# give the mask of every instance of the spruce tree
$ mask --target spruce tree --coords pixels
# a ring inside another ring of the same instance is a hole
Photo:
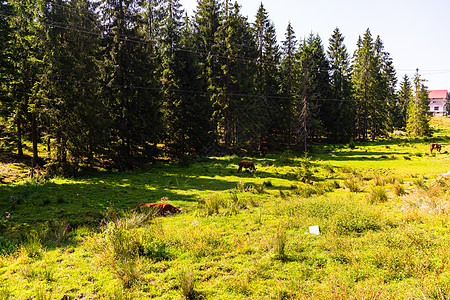
[[[408,116],[406,128],[408,134],[415,137],[420,137],[427,136],[431,135],[431,129],[429,123],[429,118],[428,114],[429,106],[429,102],[427,90],[417,70],[414,79],[414,95],[408,103],[408,108],[407,112]]]
[[[368,28],[363,38],[360,37],[357,44],[357,49],[354,54],[353,59],[352,75],[353,97],[356,100],[355,105],[355,137],[366,141],[370,135],[370,131],[374,126],[375,119],[373,114],[376,110],[376,102],[379,98],[377,92],[377,82],[379,69],[377,69],[377,62],[375,54],[374,43],[372,36]]]
[[[385,136],[392,128],[393,123],[396,92],[395,88],[397,83],[395,68],[394,68],[392,60],[389,55],[389,53],[384,50],[384,46],[380,36],[377,36],[374,45],[376,59],[376,63],[378,72],[377,76],[376,93],[378,97],[377,101],[375,101],[375,108],[373,114],[373,119],[374,119],[371,130],[372,140],[379,136]]]
[[[77,0],[65,1],[57,0],[48,4],[45,15],[45,22],[49,24],[58,24],[58,26],[50,26],[46,28],[46,37],[44,41],[45,53],[44,59],[47,63],[42,70],[47,76],[41,81],[40,88],[44,110],[42,114],[42,118],[47,132],[46,142],[53,140],[56,147],[56,159],[58,163],[65,162],[69,153],[74,159],[79,160],[88,158],[91,163],[95,153],[104,146],[104,120],[102,116],[104,109],[100,102],[95,98],[98,88],[97,81],[99,73],[96,59],[100,45],[100,32],[97,26],[97,16],[94,11],[96,6],[86,0]]]
[[[12,29],[7,19],[12,16],[12,7],[8,3],[4,1],[0,1],[0,115],[4,117],[6,121],[12,112],[11,98],[8,93],[10,86],[8,83],[14,80],[14,71],[12,63],[11,43]],[[2,136],[5,133],[1,132]]]
[[[10,2],[14,9],[14,15],[11,19],[10,23],[13,31],[11,48],[13,65],[15,72],[15,79],[10,81],[11,87],[11,94],[13,101],[11,104],[12,110],[10,120],[16,129],[16,143],[19,156],[23,154],[23,139],[25,135],[31,136],[32,147],[33,165],[40,161],[38,153],[39,128],[39,117],[42,108],[41,103],[41,96],[39,92],[39,84],[45,74],[41,74],[44,62],[43,57],[43,51],[44,29],[45,25],[43,21],[45,9],[44,1],[40,0],[11,0]]]
[[[409,77],[405,74],[400,84],[399,91],[395,105],[394,124],[394,128],[399,129],[405,129],[407,121],[407,110],[409,102],[412,97],[412,92],[413,92]]]
[[[280,102],[282,102],[281,109],[281,119],[283,120],[280,130],[284,132],[283,143],[286,146],[291,146],[293,139],[293,113],[293,105],[295,94],[294,88],[295,78],[295,62],[297,51],[297,42],[294,31],[290,21],[286,30],[285,37],[282,48],[281,75],[281,92],[282,98],[280,98]]]
[[[132,167],[133,159],[141,156],[150,157],[154,155],[156,144],[161,135],[158,88],[155,78],[156,70],[154,45],[151,41],[147,41],[144,29],[144,21],[141,13],[144,9],[141,1],[127,0],[103,0],[101,4],[102,12],[102,18],[105,35],[104,43],[105,47],[104,59],[102,63],[101,74],[105,85],[102,90],[102,98],[108,111],[111,125],[109,134],[112,138],[110,144],[111,153],[122,167]]]
[[[257,113],[256,98],[252,96],[254,93],[254,74],[255,66],[253,61],[256,56],[256,50],[249,23],[246,18],[241,15],[240,11],[240,7],[236,2],[233,6],[227,1],[224,8],[223,20],[219,29],[217,37],[219,45],[218,49],[222,55],[221,63],[222,65],[220,75],[216,77],[214,81],[218,93],[214,104],[217,114],[218,125],[223,133],[223,138],[226,147],[240,148],[247,147],[256,147],[255,142],[256,141],[254,133],[258,131],[259,121]]]
[[[279,69],[281,57],[280,49],[277,43],[274,24],[270,20],[267,12],[262,3],[261,4],[256,15],[256,19],[253,26],[257,47],[257,60],[256,87],[258,106],[261,108],[258,114],[261,120],[260,122],[261,126],[258,132],[260,144],[264,144],[275,149],[282,140],[283,132],[280,132],[280,121],[281,117],[279,114],[282,110],[283,103],[281,103],[280,99],[281,94],[279,81],[280,77]]]
[[[329,140],[335,142],[347,142],[351,140],[353,133],[354,120],[353,103],[351,100],[351,81],[350,76],[351,72],[350,61],[344,41],[344,37],[337,27],[329,41],[329,47],[327,52],[330,63],[331,99],[323,108],[324,112],[324,122]]]
[[[295,106],[298,114],[297,118],[300,122],[296,125],[299,141],[299,145],[303,151],[307,151],[308,141],[309,139],[322,136],[323,131],[323,124],[321,119],[323,111],[321,111],[324,105],[328,105],[322,100],[328,99],[330,94],[329,77],[329,63],[326,57],[325,52],[320,37],[312,34],[302,44],[299,51],[297,63],[297,78],[298,100]]]
[[[219,102],[220,93],[217,89],[216,78],[220,77],[223,61],[221,60],[218,48],[219,46],[216,38],[219,30],[221,19],[221,6],[218,0],[197,0],[197,9],[195,13],[194,27],[195,47],[194,51],[198,53],[199,57],[199,65],[201,69],[201,74],[199,78],[201,82],[201,89],[208,93],[210,99],[212,104]],[[217,107],[218,106],[214,104],[213,117],[214,122],[217,124],[220,117],[220,112]],[[219,127],[214,127],[214,133],[218,138],[219,134]]]
[[[162,66],[161,79],[163,91],[163,106],[164,120],[166,127],[166,143],[172,154],[179,157],[184,154],[201,155],[209,151],[212,143],[211,134],[212,129],[210,121],[211,117],[210,101],[202,91],[199,79],[200,73],[197,56],[191,50],[195,45],[189,21],[187,17],[183,20],[183,11],[178,0],[167,1],[165,9],[166,13],[164,20],[165,26],[162,31],[161,55],[162,59]]]

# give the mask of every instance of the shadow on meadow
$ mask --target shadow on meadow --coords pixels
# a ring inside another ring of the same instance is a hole
[[[213,175],[214,171],[208,175],[192,174],[189,168],[168,167],[164,168],[152,168],[142,171],[118,173],[107,173],[93,177],[70,179],[53,179],[43,183],[29,180],[13,185],[0,185],[0,233],[8,231],[18,231],[22,228],[26,228],[42,222],[56,220],[65,220],[75,227],[83,225],[99,225],[103,220],[111,217],[111,212],[120,213],[138,208],[139,203],[148,202],[159,202],[162,198],[171,203],[182,208],[191,207],[196,203],[199,191],[218,191],[230,189],[236,186],[235,182],[223,180]]]

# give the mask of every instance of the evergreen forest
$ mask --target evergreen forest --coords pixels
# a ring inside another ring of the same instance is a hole
[[[43,157],[50,157],[56,165],[71,163],[104,164],[110,163],[122,169],[129,169],[162,155],[176,159],[221,154],[253,154],[289,150],[307,153],[313,143],[348,143],[354,141],[373,141],[384,137],[393,130],[404,130],[414,136],[425,136],[431,134],[426,113],[428,109],[426,88],[418,72],[413,79],[406,76],[398,84],[393,61],[380,38],[363,28],[354,53],[348,53],[343,34],[337,27],[328,39],[328,48],[318,35],[312,34],[302,40],[296,38],[295,29],[288,23],[283,41],[279,42],[270,14],[262,3],[251,19],[241,13],[240,3],[227,0],[198,0],[196,11],[189,17],[178,0],[0,0],[0,86],[1,146],[23,156],[24,144],[30,145],[33,163],[40,165]]]

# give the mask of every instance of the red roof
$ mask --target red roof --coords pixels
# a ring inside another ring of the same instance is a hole
[[[428,92],[428,98],[431,99],[448,99],[448,91],[446,90],[431,90],[429,91]]]

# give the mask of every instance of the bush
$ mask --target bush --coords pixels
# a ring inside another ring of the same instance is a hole
[[[340,208],[332,217],[330,221],[330,231],[337,234],[344,235],[352,234],[357,233],[357,234],[365,232],[371,230],[380,230],[382,227],[382,222],[378,216],[370,210],[364,206],[360,205],[354,205],[357,203],[350,203],[349,205],[345,205]]]
[[[297,179],[301,181],[306,183],[310,183],[313,179],[312,164],[310,158],[309,158],[306,153],[304,157],[300,159],[300,167],[297,173]]]
[[[16,250],[16,246],[15,243],[12,242],[3,236],[0,236],[0,255],[7,255],[12,253]]]

